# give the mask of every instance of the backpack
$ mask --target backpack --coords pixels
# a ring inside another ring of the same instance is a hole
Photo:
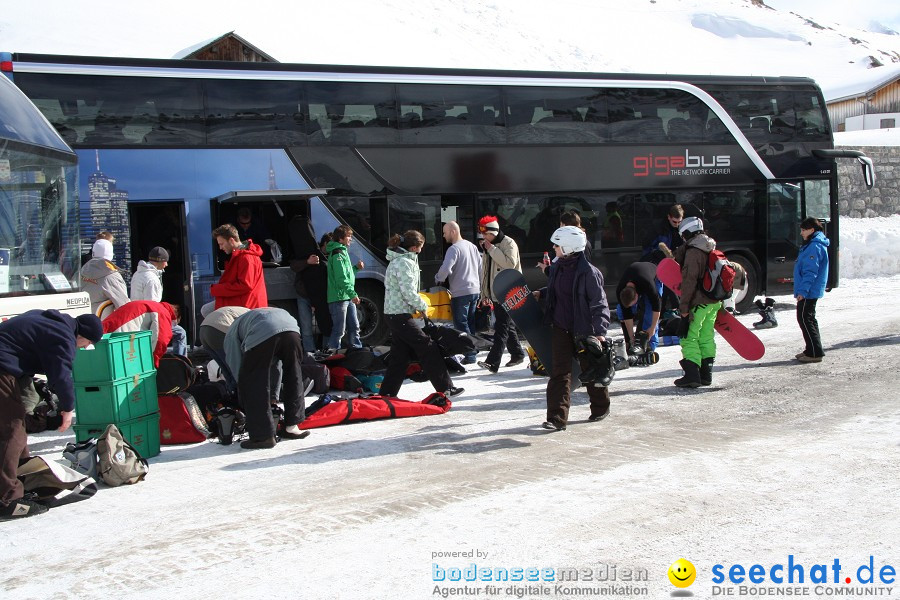
[[[175,354],[167,353],[160,358],[156,373],[157,393],[161,395],[171,395],[187,390],[195,381],[197,375],[195,367],[187,357]]]
[[[707,262],[707,267],[700,282],[702,291],[709,297],[714,300],[724,300],[732,297],[735,277],[735,270],[732,264],[727,259],[724,253],[717,249],[713,249],[708,255]]]
[[[99,475],[102,481],[112,487],[124,484],[134,484],[144,479],[149,470],[149,465],[146,459],[142,458],[136,449],[126,441],[115,424],[109,424],[97,442],[99,465]]]
[[[162,395],[158,397],[160,418],[159,424],[160,430],[160,442],[164,445],[197,443],[205,441],[211,434],[202,410],[193,396],[186,392],[182,392],[176,395]]]

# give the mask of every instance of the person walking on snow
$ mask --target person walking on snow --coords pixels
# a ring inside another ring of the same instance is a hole
[[[385,276],[385,305],[384,310],[391,333],[392,343],[386,373],[380,389],[382,396],[396,396],[405,378],[412,354],[416,355],[435,390],[449,397],[459,396],[464,390],[454,386],[439,349],[413,318],[414,313],[427,311],[427,304],[418,292],[420,277],[418,256],[424,245],[424,237],[419,231],[411,230],[401,235],[393,235],[388,244],[387,257],[389,262]]]
[[[823,297],[827,283],[829,271],[828,249],[830,242],[825,236],[821,223],[816,218],[808,217],[801,222],[800,231],[805,243],[800,249],[794,269],[794,296],[797,300],[797,318],[805,343],[804,351],[796,355],[796,359],[803,363],[821,362],[824,355],[816,314],[817,300]]]
[[[510,359],[505,366],[509,367],[521,364],[525,358],[525,352],[519,342],[515,327],[509,315],[499,304],[503,300],[497,296],[493,286],[497,274],[506,269],[514,269],[522,273],[519,251],[516,242],[501,232],[497,216],[485,216],[479,222],[479,230],[484,237],[483,243],[484,251],[481,280],[481,302],[486,305],[496,304],[494,337],[492,346],[485,360],[477,364],[493,373],[498,373],[504,347],[510,351]]]
[[[678,387],[695,387],[712,385],[712,368],[716,354],[715,332],[714,328],[717,313],[722,306],[721,301],[712,300],[703,291],[701,282],[707,267],[709,253],[716,248],[716,242],[705,233],[703,221],[697,217],[687,217],[679,225],[679,234],[685,242],[675,252],[674,258],[681,266],[682,283],[679,304],[679,312],[682,320],[679,335],[683,358],[680,363],[685,375],[673,382]]]
[[[586,236],[583,230],[574,226],[564,226],[556,230],[551,238],[557,258],[551,265],[547,287],[534,292],[536,299],[547,298],[544,324],[551,328],[552,362],[546,395],[547,407],[546,421],[541,425],[546,429],[561,431],[566,429],[570,404],[572,361],[576,354],[576,338],[592,337],[602,344],[607,333],[610,317],[602,273],[588,261],[585,255]],[[610,401],[608,387],[592,384],[587,385],[591,411],[589,421],[594,422],[602,420],[609,415]],[[589,370],[588,359],[580,356],[579,360],[583,373]]]

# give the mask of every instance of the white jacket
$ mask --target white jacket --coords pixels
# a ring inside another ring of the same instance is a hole
[[[161,279],[163,271],[159,270],[151,263],[141,260],[138,265],[137,269],[132,277],[130,298],[132,301],[137,300],[147,300],[157,302],[162,301],[162,283]]]

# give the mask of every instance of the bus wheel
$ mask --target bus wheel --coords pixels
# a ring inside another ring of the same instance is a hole
[[[387,323],[383,312],[384,298],[384,288],[380,282],[371,280],[369,281],[358,281],[356,287],[360,302],[357,308],[360,325],[360,336],[364,344],[371,346],[382,345],[387,341],[389,333]]]
[[[742,290],[736,290],[734,295],[735,309],[740,313],[744,313],[751,312],[753,308],[753,303],[756,297],[760,292],[760,287],[759,274],[753,262],[744,256],[739,254],[727,256],[729,261],[740,264],[747,274],[748,285]]]

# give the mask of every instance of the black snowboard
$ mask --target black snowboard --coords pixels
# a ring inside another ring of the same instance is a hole
[[[552,368],[552,356],[551,329],[543,323],[544,315],[540,305],[533,295],[522,273],[514,269],[506,269],[496,275],[493,286],[495,294],[500,300],[499,304],[510,316],[529,344],[535,352],[549,376]],[[573,360],[572,380],[574,388],[581,384],[578,379],[580,368],[577,360]]]

